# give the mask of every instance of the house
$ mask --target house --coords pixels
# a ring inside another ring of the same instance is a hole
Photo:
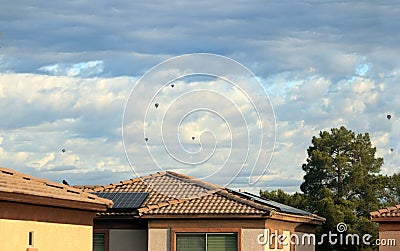
[[[295,251],[314,250],[314,246],[309,240],[316,231],[316,227],[322,224],[325,219],[316,215],[244,192],[239,192],[212,184],[184,175],[168,171],[104,186],[84,186],[79,188],[114,201],[114,207],[98,214],[94,221],[94,235],[95,245],[94,250],[119,251],[131,250],[144,251],[160,251],[205,250],[209,251],[220,250],[234,250],[243,251],[272,250]],[[307,243],[301,243],[303,237]]]
[[[400,204],[395,206],[391,207],[384,208],[370,213],[370,217],[373,222],[377,222],[379,225],[379,251],[390,251],[399,250],[398,245],[400,245]]]
[[[104,212],[112,205],[112,201],[98,197],[94,195],[69,186],[34,177],[4,168],[0,168],[0,250],[15,251],[53,251],[57,250],[70,251],[92,251],[93,224],[93,219],[97,212]]]

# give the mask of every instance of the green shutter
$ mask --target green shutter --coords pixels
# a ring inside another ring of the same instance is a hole
[[[176,234],[176,250],[179,251],[205,251],[206,249],[205,245],[206,241],[205,240],[205,234]]]
[[[105,235],[103,234],[94,234],[93,237],[93,251],[105,251]]]
[[[235,234],[207,234],[207,251],[236,251],[238,250],[238,246],[237,235]]]

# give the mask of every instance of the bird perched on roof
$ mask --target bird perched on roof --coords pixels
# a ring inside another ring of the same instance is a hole
[[[69,184],[66,180],[62,180],[62,183],[65,185],[69,185]]]

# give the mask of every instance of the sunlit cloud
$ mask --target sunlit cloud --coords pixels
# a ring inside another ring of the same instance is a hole
[[[277,118],[275,152],[267,173],[256,185],[250,187],[242,175],[230,185],[250,190],[282,188],[291,192],[298,190],[303,176],[301,166],[306,159],[307,149],[313,136],[324,130],[343,125],[357,133],[369,132],[378,155],[385,158],[384,173],[400,172],[400,112],[399,71],[400,37],[395,31],[400,29],[399,7],[395,1],[356,3],[352,2],[316,1],[277,2],[255,1],[250,3],[239,1],[228,4],[222,1],[150,3],[119,0],[97,3],[37,2],[0,1],[1,17],[0,58],[0,165],[59,181],[65,178],[71,183],[89,183],[96,184],[113,182],[134,176],[125,155],[122,140],[122,123],[124,108],[131,90],[143,74],[162,61],[186,53],[201,52],[221,54],[238,61],[255,73],[270,97]],[[227,125],[211,114],[194,114],[178,129],[169,127],[165,128],[167,135],[180,135],[183,146],[196,152],[203,132],[211,129],[218,137],[219,147],[216,162],[222,161],[227,153],[230,136]],[[249,126],[249,130],[257,130],[261,123],[249,112],[251,108],[240,93],[228,88],[222,88],[217,80],[206,79],[207,87],[221,93],[227,93],[238,107],[219,102],[220,111],[235,124],[241,121],[235,117],[239,108],[252,122]],[[158,114],[167,109],[166,104],[191,88],[195,89],[205,83],[198,79],[190,84],[176,81],[174,88],[166,87],[154,101],[159,103]],[[157,114],[148,114],[155,119],[146,123],[150,145],[160,157],[165,151],[155,139],[159,131],[151,126],[159,119]],[[176,108],[176,116],[193,102],[216,102],[211,94],[199,100],[184,100]],[[139,153],[144,150],[144,135],[133,135],[132,141],[139,143],[131,149]],[[138,109],[128,129],[133,130],[143,126],[142,121],[136,121],[146,111]],[[181,172],[186,171],[169,158],[163,165]],[[138,156],[132,165],[150,165],[149,159]],[[195,168],[192,174],[201,178],[206,172]],[[247,136],[241,127],[236,137],[244,140]],[[239,155],[242,148],[237,148],[230,154]],[[213,140],[203,138],[204,147]],[[216,182],[224,177],[215,177]],[[175,72],[162,72],[167,75]]]
[[[103,61],[90,61],[88,62],[83,62],[67,65],[69,64],[59,64],[44,66],[38,69],[39,71],[46,72],[49,74],[56,76],[80,77],[87,77],[96,76],[102,73],[104,68]]]

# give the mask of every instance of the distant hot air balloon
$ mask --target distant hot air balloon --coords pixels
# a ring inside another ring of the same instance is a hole
[[[148,140],[147,136],[145,139],[146,143]]]
[[[158,103],[155,103],[155,108],[157,109],[159,105]]]
[[[389,121],[391,119],[391,115],[389,114],[386,116]]]
[[[195,140],[195,138],[196,137],[192,136],[192,140]]]
[[[171,84],[171,87],[174,88],[174,84]]]

